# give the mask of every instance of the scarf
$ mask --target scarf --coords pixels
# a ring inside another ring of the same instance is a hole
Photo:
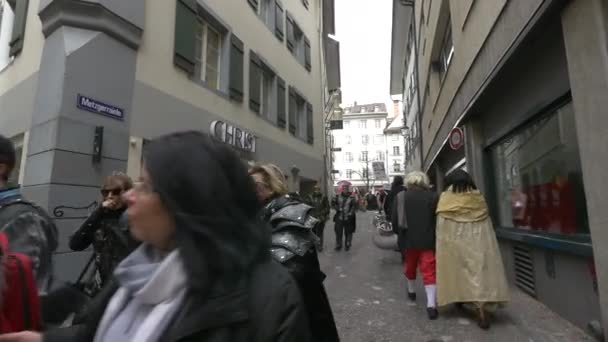
[[[450,188],[441,194],[437,207],[436,214],[450,220],[460,222],[476,222],[484,220],[488,217],[488,209],[483,195],[477,190],[461,193],[455,193]]]
[[[94,342],[106,342],[129,341],[153,342],[160,341],[161,337],[183,300],[187,287],[187,278],[178,249],[172,252],[163,259],[158,251],[148,245],[144,244],[137,249],[117,266],[114,274],[119,283],[120,287],[110,301],[101,320],[97,330]]]

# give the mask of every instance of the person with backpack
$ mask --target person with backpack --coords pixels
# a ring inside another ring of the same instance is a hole
[[[31,263],[30,258],[23,254],[12,252],[9,248],[9,241],[7,237],[4,233],[0,233],[0,334],[15,332],[26,330],[40,330],[42,325],[41,318],[41,314],[40,301]]]
[[[52,256],[58,245],[58,235],[56,226],[46,211],[37,205],[23,198],[20,192],[19,186],[8,183],[8,179],[16,164],[16,154],[13,142],[0,134],[0,232],[4,233],[8,239],[10,251],[25,254],[30,258],[38,289],[41,294],[48,292],[52,281]]]

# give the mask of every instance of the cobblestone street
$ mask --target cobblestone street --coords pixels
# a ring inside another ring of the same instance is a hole
[[[499,311],[492,327],[489,331],[483,331],[477,327],[476,322],[450,306],[440,311],[440,318],[436,321],[429,321],[426,316],[424,291],[420,282],[418,289],[418,300],[416,304],[407,301],[400,256],[395,252],[379,250],[371,242],[372,232],[371,220],[374,212],[358,213],[358,225],[350,252],[337,252],[333,250],[335,240],[332,222],[327,223],[325,233],[326,241],[324,250],[320,255],[323,270],[327,275],[326,284],[342,340],[346,342],[419,342],[441,341],[448,342],[546,342],[562,342],[594,341],[586,333],[556,315],[540,303],[516,289],[512,289],[512,302],[504,309]]]

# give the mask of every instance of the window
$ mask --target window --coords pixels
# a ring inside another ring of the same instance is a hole
[[[368,145],[369,141],[369,136],[367,135],[362,135],[362,144],[364,145]]]
[[[374,138],[374,143],[375,145],[379,145],[382,144],[383,140],[383,135],[375,135]]]
[[[369,168],[367,167],[363,167],[362,170],[362,178],[366,178],[364,179],[370,178],[369,172]]]
[[[261,74],[260,81],[260,114],[265,118],[269,120],[273,120],[274,118],[274,79],[275,78],[273,74],[265,70],[263,70]]]
[[[384,161],[385,159],[385,155],[383,151],[376,151],[376,160],[379,161]]]
[[[295,21],[291,15],[287,12],[287,48],[298,61],[309,71],[311,70],[311,47],[309,39],[305,35],[302,29]]]
[[[350,135],[346,135],[348,136],[345,136],[345,144],[349,145],[352,144],[352,137]]]
[[[5,0],[0,0],[0,71],[8,66],[13,59],[21,52],[23,46],[27,16],[28,0],[11,1]]]
[[[289,87],[289,132],[293,135],[301,139],[306,141],[310,144],[314,143],[313,120],[313,108],[311,104],[306,101],[299,91],[292,87]]]
[[[274,1],[272,0],[260,0],[259,3],[258,14],[264,23],[270,28],[272,28],[274,23],[274,12],[275,8]]]
[[[452,37],[451,21],[452,20],[448,19],[447,27],[446,30],[439,54],[439,58],[441,79],[443,80],[450,64],[452,60],[454,52],[454,47]]]
[[[392,134],[391,137],[392,137],[392,141],[399,141],[399,135],[397,134]]]
[[[516,131],[490,148],[494,169],[496,205],[499,227],[514,228],[565,235],[582,234],[589,234],[589,227],[578,145],[573,106],[571,102]]]
[[[398,146],[393,146],[393,155],[395,156],[399,156],[400,154],[400,147]]]
[[[381,128],[381,121],[380,119],[376,119],[374,120],[375,128]]]
[[[362,151],[360,154],[359,161],[362,162],[367,162],[368,160],[368,151]]]
[[[401,172],[401,163],[400,165],[399,161],[395,160],[393,163],[393,172]]]
[[[26,156],[23,155],[24,144],[25,134],[20,134],[10,139],[14,143],[15,151],[15,165],[7,182],[11,185],[19,185],[23,178],[21,174],[22,170],[22,161]]]
[[[359,128],[364,129],[368,128],[367,127],[366,122],[368,121],[364,120],[360,120],[359,123]]]
[[[352,152],[345,152],[344,161],[347,162],[353,162],[353,157]]]
[[[350,121],[343,120],[343,128],[345,129],[350,128]]]
[[[351,169],[347,169],[346,172],[346,178],[348,179],[352,179],[353,170]]]
[[[207,84],[210,88],[219,89],[220,81],[220,56],[222,39],[222,35],[205,21],[199,17],[197,24],[195,36],[196,40],[196,51],[195,58],[198,77]]]

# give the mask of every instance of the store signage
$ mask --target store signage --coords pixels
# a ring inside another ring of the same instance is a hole
[[[331,170],[331,173],[334,174],[338,174],[341,172],[338,170]]]
[[[343,150],[339,147],[334,147],[336,148],[331,148],[331,151],[334,152],[340,152]]]
[[[77,97],[77,107],[80,109],[110,117],[115,119],[122,120],[124,119],[124,110],[115,106],[107,104],[97,100],[78,94]]]
[[[256,152],[256,137],[252,133],[222,121],[216,120],[211,123],[210,128],[210,133],[213,138],[220,141],[235,147],[236,148],[248,152]]]
[[[372,166],[374,177],[377,179],[386,179],[387,177],[384,162],[380,161],[374,161],[376,162],[372,162]]]
[[[341,120],[331,120],[330,123],[330,130],[342,130],[343,128],[343,121]]]
[[[457,150],[461,148],[464,144],[464,133],[462,129],[458,127],[457,127],[453,129],[452,129],[449,135],[448,141],[450,146],[453,150]]]

